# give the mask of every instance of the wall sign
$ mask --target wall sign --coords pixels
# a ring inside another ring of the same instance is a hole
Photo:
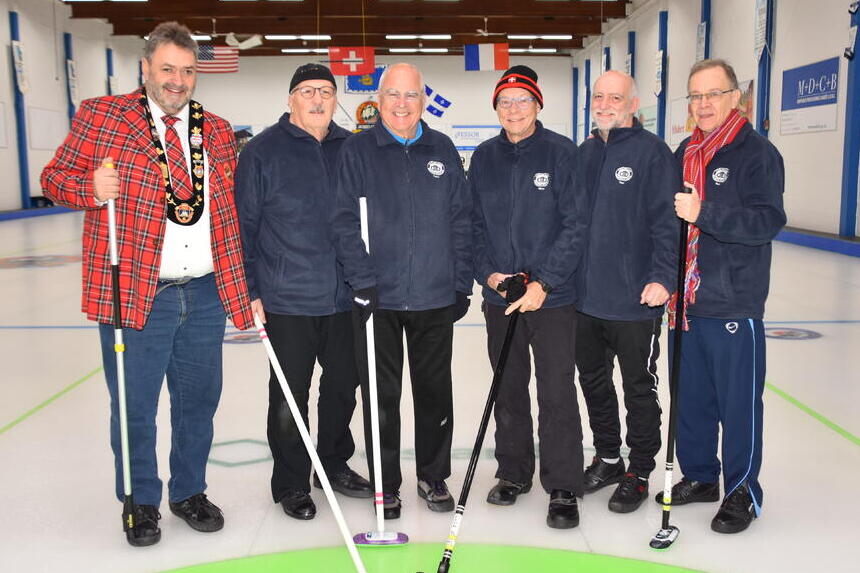
[[[785,134],[831,131],[837,128],[837,103],[839,64],[839,57],[834,58],[783,71],[780,133]]]

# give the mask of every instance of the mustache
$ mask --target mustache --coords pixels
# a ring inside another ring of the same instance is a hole
[[[324,113],[324,108],[320,105],[315,105],[309,109],[309,113]]]

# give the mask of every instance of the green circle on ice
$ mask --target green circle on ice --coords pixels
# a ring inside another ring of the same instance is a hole
[[[463,544],[456,547],[451,562],[451,573],[556,573],[568,572],[587,573],[610,572],[617,573],[695,573],[693,569],[620,557],[545,548],[480,544]],[[193,566],[174,570],[169,573],[257,573],[275,571],[342,573],[354,573],[355,569],[346,547],[326,547],[255,556]],[[399,546],[377,547],[359,546],[359,553],[368,573],[435,573],[442,555],[443,543],[418,543]]]

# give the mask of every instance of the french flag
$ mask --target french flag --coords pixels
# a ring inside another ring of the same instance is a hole
[[[465,66],[465,71],[505,70],[509,68],[509,45],[506,43],[497,43],[495,44],[473,44],[464,46]]]

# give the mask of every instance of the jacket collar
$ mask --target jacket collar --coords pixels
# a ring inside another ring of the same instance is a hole
[[[376,142],[379,147],[390,145],[395,145],[403,147],[403,145],[392,136],[382,123],[380,118],[371,130],[374,134]],[[423,119],[420,122],[423,132],[420,138],[411,144],[410,147],[418,145],[430,145],[428,134],[431,130]]]
[[[291,112],[284,112],[278,121],[278,125],[290,135],[296,138],[314,138],[311,134],[290,122]],[[351,134],[348,131],[338,125],[334,121],[330,121],[327,133],[321,143],[345,138]]]
[[[511,142],[508,137],[507,132],[502,128],[500,132],[500,142],[505,145],[510,147],[522,149],[541,139],[543,135],[544,129],[542,122],[540,120],[536,120],[534,133],[526,138],[515,143]]]
[[[607,140],[604,144],[613,144],[625,140],[638,134],[644,129],[642,125],[636,117],[633,117],[633,123],[631,127],[619,127],[611,129]],[[592,132],[593,136],[600,141],[603,141],[599,129],[595,128]]]

